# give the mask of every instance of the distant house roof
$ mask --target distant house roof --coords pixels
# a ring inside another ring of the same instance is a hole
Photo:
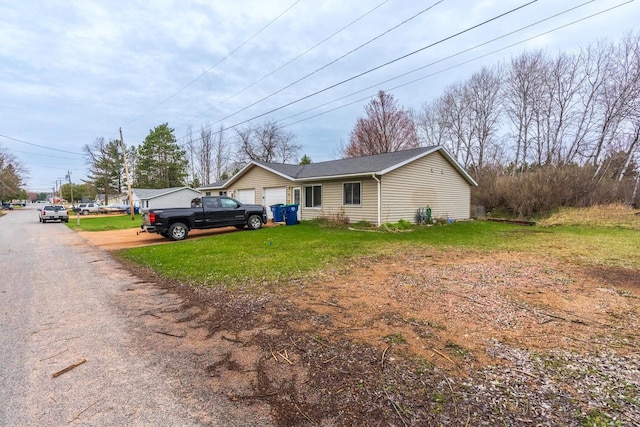
[[[156,189],[137,189],[139,188],[132,189],[132,192],[135,193],[138,198],[142,200],[147,200],[151,199],[186,189],[194,192],[199,193],[198,191],[193,189],[189,187],[172,187],[174,188]]]
[[[478,185],[475,181],[442,146],[429,146],[369,156],[341,159],[301,165],[286,164],[257,161],[252,161],[236,174],[227,180],[201,187],[200,189],[212,189],[223,188],[240,177],[252,167],[257,166],[295,182],[301,182],[322,179],[326,179],[368,175],[383,175],[420,158],[435,152],[440,152],[464,178],[472,186]]]

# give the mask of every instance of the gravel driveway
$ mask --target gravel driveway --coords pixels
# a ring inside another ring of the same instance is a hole
[[[59,425],[255,425],[255,420],[231,419],[221,397],[207,395],[195,403],[189,395],[188,360],[173,361],[165,352],[154,352],[147,339],[143,347],[139,334],[145,331],[138,326],[140,317],[131,313],[129,307],[142,303],[135,298],[151,298],[154,292],[138,293],[127,292],[133,286],[141,287],[138,280],[122,269],[103,250],[93,247],[61,223],[39,224],[35,205],[10,212],[0,219],[2,281],[0,285],[0,402],[0,426]],[[84,360],[82,364],[54,378],[52,374]],[[163,294],[155,297],[169,299],[160,303],[170,303],[175,296]]]

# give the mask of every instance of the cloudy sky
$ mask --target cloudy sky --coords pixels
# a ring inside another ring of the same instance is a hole
[[[524,50],[544,49],[550,53],[575,50],[602,39],[618,40],[625,32],[638,28],[640,12],[639,2],[623,0],[428,0],[207,0],[159,1],[120,0],[98,1],[38,0],[28,1],[0,0],[0,145],[21,161],[28,171],[27,188],[33,191],[49,191],[69,170],[75,183],[87,176],[82,147],[100,137],[118,140],[121,127],[126,145],[139,145],[155,126],[167,122],[182,144],[190,127],[197,132],[204,126],[231,128],[226,133],[232,138],[234,129],[274,119],[295,135],[303,151],[315,162],[333,159],[369,100],[379,89],[392,93],[402,106],[420,111],[422,104],[437,97],[447,86],[465,78],[482,66],[505,61]]]

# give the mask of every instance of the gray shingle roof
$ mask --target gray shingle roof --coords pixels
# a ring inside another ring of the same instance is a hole
[[[173,188],[155,189],[142,189],[136,188],[132,189],[132,193],[133,191],[139,199],[144,200],[150,199],[181,190],[184,189],[189,189],[194,191],[198,191],[192,189],[188,187],[171,187]]]
[[[394,152],[362,157],[341,159],[308,164],[309,165],[292,165],[261,162],[253,162],[281,173],[295,179],[319,178],[323,177],[377,173],[381,172],[410,160],[425,153],[430,152],[438,147],[430,146]]]
[[[212,185],[202,187],[201,189],[222,188],[242,175],[254,165],[274,172],[293,181],[302,181],[325,178],[377,174],[383,174],[413,160],[439,150],[443,155],[471,185],[477,185],[471,177],[446,151],[442,146],[429,146],[375,155],[326,161],[304,165],[298,165],[253,161],[242,169],[242,171],[225,182],[219,182]]]

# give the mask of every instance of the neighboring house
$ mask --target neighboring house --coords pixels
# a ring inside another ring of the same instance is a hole
[[[132,198],[135,206],[143,210],[157,208],[190,207],[191,201],[195,198],[201,197],[201,192],[188,187],[173,187],[175,188],[155,189],[140,189],[136,188],[132,189]],[[129,204],[128,197],[123,204]]]
[[[414,221],[418,209],[431,208],[433,218],[469,219],[470,215],[470,199],[471,187],[478,185],[442,146],[431,146],[383,154],[300,165],[272,163],[253,161],[227,180],[198,188],[205,195],[216,195],[224,193],[245,203],[260,203],[266,206],[291,203],[299,204],[298,216],[302,220],[325,216],[344,215],[352,222],[364,220],[380,225],[401,220]]]

